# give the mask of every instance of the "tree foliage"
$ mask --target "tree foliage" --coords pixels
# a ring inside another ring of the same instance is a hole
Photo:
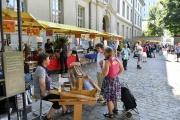
[[[163,7],[163,13],[160,14],[163,14],[163,20],[165,29],[169,30],[170,32],[174,34],[174,36],[179,36],[180,34],[180,0],[160,0],[159,2]]]
[[[163,31],[164,26],[163,21],[162,7],[158,4],[154,6],[149,10],[148,26],[148,30],[147,31],[146,30],[144,34],[148,36],[162,36],[164,34]]]

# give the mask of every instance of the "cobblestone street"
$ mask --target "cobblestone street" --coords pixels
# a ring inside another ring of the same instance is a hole
[[[180,76],[179,71],[180,73],[180,63],[174,62],[174,58],[171,54],[169,57],[170,62],[163,60],[161,55],[156,58],[149,58],[147,63],[142,63],[142,69],[140,70],[136,69],[136,64],[137,58],[131,58],[128,63],[128,68],[123,74],[119,76],[122,82],[127,83],[130,89],[134,95],[137,101],[139,116],[133,111],[133,116],[130,120],[180,120],[180,79],[179,81]],[[109,118],[104,118],[103,113],[107,111],[107,107],[100,104],[102,103],[98,103],[95,105],[83,105],[83,120],[109,120]],[[92,79],[96,81],[96,63],[90,63],[87,68],[83,66],[82,68],[84,73],[90,75]],[[123,112],[122,103],[123,102],[119,101],[119,114],[115,116],[112,120],[124,120]],[[68,119],[73,120],[71,116],[61,116],[61,110],[59,110],[55,116],[56,118],[60,118],[60,120],[69,120]],[[43,102],[43,113],[45,113],[50,109],[51,103]],[[39,102],[32,103],[32,109],[39,115]],[[33,119],[33,115],[31,112],[28,116],[29,120]]]

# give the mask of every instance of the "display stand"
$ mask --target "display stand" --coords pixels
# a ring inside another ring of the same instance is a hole
[[[18,28],[19,47],[19,51],[21,52],[7,52],[5,51],[4,42],[4,31],[3,26],[2,7],[2,1],[0,1],[0,14],[1,38],[2,47],[1,52],[2,52],[1,57],[2,75],[2,79],[0,79],[0,83],[4,84],[3,85],[3,95],[0,96],[0,101],[6,99],[7,108],[8,120],[12,119],[11,118],[10,114],[10,110],[9,97],[15,96],[18,94],[22,94],[23,100],[23,120],[27,120],[26,108],[25,91],[25,84],[24,75],[23,60],[23,55],[21,51],[22,47],[21,43],[22,43],[21,23],[21,19],[20,4],[20,0],[17,0],[17,4]],[[18,110],[17,113],[17,119],[19,119],[18,116]],[[14,60],[15,59],[17,60]],[[19,87],[20,86],[22,87]]]

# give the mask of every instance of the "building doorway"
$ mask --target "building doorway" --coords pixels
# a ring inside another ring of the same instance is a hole
[[[103,24],[102,29],[104,32],[110,32],[110,28],[109,19],[107,15],[106,14],[103,18],[103,22],[102,20]]]

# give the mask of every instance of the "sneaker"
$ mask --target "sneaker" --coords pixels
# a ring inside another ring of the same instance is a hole
[[[141,69],[140,65],[138,68],[137,66],[137,69]]]

